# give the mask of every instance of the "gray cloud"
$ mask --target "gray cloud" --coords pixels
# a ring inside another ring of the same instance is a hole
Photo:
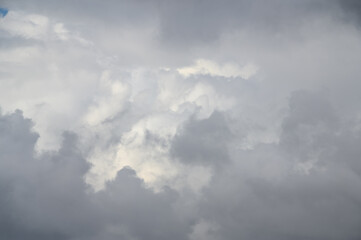
[[[291,97],[289,114],[284,121],[282,138],[279,145],[271,144],[257,146],[251,151],[241,152],[234,156],[233,165],[225,171],[217,174],[205,191],[200,205],[202,217],[219,226],[216,239],[294,239],[358,239],[361,233],[359,227],[361,223],[360,214],[361,210],[359,189],[360,173],[359,149],[356,145],[360,145],[360,131],[353,132],[351,137],[349,130],[350,126],[340,126],[333,124],[332,113],[326,100],[314,94],[305,92],[297,92]],[[293,161],[301,162],[313,160],[310,155],[317,159],[307,173],[294,168]],[[291,135],[299,141],[289,139]],[[250,171],[252,164],[257,168]],[[327,129],[322,129],[323,125],[327,125]],[[277,172],[272,176],[272,170]]]
[[[287,115],[283,121],[281,138],[279,144],[258,144],[251,150],[232,149],[233,145],[224,145],[233,141],[224,114],[216,112],[204,120],[191,119],[174,138],[171,154],[186,164],[200,164],[204,166],[222,166],[223,171],[216,171],[209,184],[201,192],[200,198],[167,188],[158,193],[146,188],[143,181],[137,177],[134,170],[127,168],[120,170],[115,179],[107,183],[104,189],[96,193],[83,181],[83,176],[89,170],[89,165],[78,150],[76,136],[71,133],[64,133],[62,147],[57,152],[47,152],[35,157],[34,146],[38,135],[31,130],[32,122],[22,116],[21,112],[1,116],[1,198],[1,236],[10,239],[47,239],[115,239],[120,237],[127,239],[189,239],[202,221],[212,227],[197,237],[208,237],[214,239],[309,239],[358,239],[360,235],[361,212],[359,184],[361,175],[360,153],[361,132],[353,130],[354,125],[346,125],[341,116],[337,117],[327,98],[322,95],[303,91],[292,94]],[[188,208],[194,209],[190,213],[180,214]]]
[[[25,239],[94,240],[188,239],[192,240],[275,239],[360,239],[361,213],[361,124],[359,66],[361,60],[359,3],[355,1],[234,1],[174,1],[61,1],[6,1],[2,4],[10,10],[8,15],[0,20],[0,101],[4,110],[0,117],[0,239]]]
[[[1,139],[1,169],[0,174],[1,182],[0,186],[1,192],[1,223],[0,234],[1,238],[12,239],[48,239],[96,239],[100,237],[104,239],[113,239],[123,237],[130,239],[185,239],[190,225],[177,217],[177,213],[172,204],[177,198],[177,194],[170,189],[158,194],[144,187],[144,183],[136,176],[134,170],[124,169],[120,171],[115,179],[107,184],[105,189],[95,194],[83,180],[84,174],[89,170],[89,165],[78,150],[76,136],[71,133],[64,133],[62,147],[56,152],[46,152],[37,157],[34,151],[34,146],[37,139],[37,134],[31,131],[31,120],[23,118],[21,111],[0,117]]]
[[[361,5],[359,1],[353,0],[345,0],[343,1],[339,1],[339,3],[341,7],[345,12],[345,19],[350,21],[354,21],[357,23],[355,24],[360,24],[361,18]]]
[[[143,1],[111,1],[105,4],[94,0],[90,1],[64,2],[60,11],[58,2],[52,1],[35,0],[33,1],[5,1],[4,5],[13,10],[24,9],[41,14],[53,16],[75,26],[80,26],[93,38],[101,38],[105,36],[96,36],[99,31],[105,34],[109,34],[105,28],[112,29],[117,32],[119,28],[131,26],[135,28],[145,26],[150,23],[159,26],[159,39],[166,51],[190,49],[206,44],[211,44],[217,41],[224,33],[244,30],[257,32],[261,34],[291,36],[297,34],[304,24],[311,23],[321,17],[334,17],[339,18],[357,12],[357,1],[328,1],[324,0],[316,1],[307,0],[300,3],[296,1],[275,1],[271,2],[263,0],[249,1],[226,0],[221,2],[216,0],[206,1],[165,1],[161,0]]]
[[[170,151],[171,155],[175,158],[186,164],[194,164],[222,166],[229,161],[228,150],[227,144],[231,138],[231,132],[221,112],[213,112],[209,118],[202,120],[191,119],[186,123],[182,129],[178,130],[178,134],[174,137]]]
[[[301,4],[296,1],[273,1],[272,3],[268,1],[239,1],[229,0],[220,2],[211,0],[213,1],[168,1],[162,2],[161,9],[161,18],[162,34],[163,38],[171,44],[184,45],[189,47],[193,44],[202,44],[215,41],[224,33],[231,30],[239,30],[251,28],[255,31],[265,31],[269,34],[283,33],[299,27],[303,24],[303,19],[307,18],[310,21],[319,14],[326,14],[333,9],[331,1],[303,1]]]

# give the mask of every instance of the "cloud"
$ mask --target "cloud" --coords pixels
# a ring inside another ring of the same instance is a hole
[[[234,138],[229,131],[230,125],[221,113],[215,113],[205,120],[189,120],[174,138],[171,149],[172,156],[186,164],[213,167],[212,176],[197,195],[188,192],[183,188],[177,190],[167,187],[155,193],[132,169],[122,168],[113,180],[107,182],[102,190],[95,192],[83,180],[90,166],[79,151],[76,134],[64,132],[62,146],[58,151],[35,154],[34,148],[39,135],[30,130],[33,125],[30,119],[25,119],[20,111],[1,117],[1,185],[2,219],[2,236],[12,239],[52,237],[56,239],[111,239],[122,237],[129,239],[184,239],[193,238],[230,239],[247,238],[270,239],[306,237],[311,239],[342,238],[357,239],[359,235],[360,209],[358,202],[361,167],[358,157],[361,132],[338,117],[332,117],[335,113],[326,97],[315,93],[302,91],[293,93],[289,105],[289,110],[283,121],[281,138],[279,144],[269,143],[256,145],[252,150],[243,150],[236,147]],[[312,160],[310,167],[305,171],[299,165]]]
[[[259,144],[253,150],[241,151],[237,150],[231,155],[232,161],[232,166],[217,172],[204,192],[203,198],[200,202],[200,215],[202,219],[206,219],[206,223],[216,229],[211,231],[213,238],[234,239],[241,237],[247,239],[296,239],[300,238],[315,239],[324,239],[331,238],[340,239],[346,236],[351,239],[357,239],[360,233],[358,229],[360,209],[359,204],[353,201],[358,194],[359,168],[355,166],[354,156],[358,155],[356,148],[344,148],[349,140],[359,142],[359,132],[353,132],[353,137],[348,135],[347,125],[341,126],[333,124],[334,120],[325,116],[335,113],[327,105],[327,100],[314,93],[306,92],[297,92],[292,95],[290,103],[290,109],[284,121],[283,133],[279,144]],[[311,160],[309,154],[318,160],[312,164],[312,168],[305,172],[300,170],[299,163]],[[299,111],[307,111],[311,112],[319,106],[326,107],[321,118],[305,113],[299,115]],[[290,135],[307,139],[296,142],[289,140]],[[297,121],[297,126],[290,126],[290,121]],[[320,126],[326,124],[327,128],[320,131]],[[293,133],[302,126],[305,127],[300,132]],[[291,150],[295,148],[303,148],[300,152]],[[342,163],[343,167],[338,164]]]
[[[218,64],[208,60],[201,59],[197,60],[195,66],[185,67],[177,69],[180,74],[185,77],[188,77],[192,75],[199,74],[207,75],[208,74],[212,76],[218,76],[227,78],[231,78],[240,77],[245,79],[249,78],[257,72],[257,68],[255,65],[249,64],[241,68],[236,65],[237,64],[227,63],[220,67]]]
[[[64,133],[61,148],[55,152],[46,152],[36,157],[34,148],[38,135],[31,130],[32,124],[30,120],[23,117],[21,111],[0,117],[1,139],[1,169],[0,176],[2,193],[0,199],[2,216],[0,233],[2,238],[21,239],[25,237],[29,239],[44,238],[50,237],[56,239],[95,239],[100,236],[104,239],[110,239],[122,237],[141,239],[184,239],[189,229],[189,224],[178,218],[176,211],[172,205],[176,198],[176,193],[171,190],[156,194],[151,190],[144,187],[143,181],[136,176],[134,170],[126,169],[119,171],[116,178],[107,184],[105,189],[97,193],[93,192],[83,179],[90,166],[82,156],[77,147],[76,135],[72,133]]]
[[[26,38],[41,39],[45,37],[48,29],[49,21],[47,17],[40,15],[34,14],[24,15],[20,13],[11,11],[10,12],[7,17],[1,22],[0,29],[4,30],[12,35],[19,36]]]
[[[311,22],[317,19],[334,13],[335,5],[335,1],[305,1],[301,4],[296,1],[289,1],[285,3],[281,1],[276,1],[271,3],[267,1],[244,1],[228,0],[222,3],[214,0],[205,2],[199,1],[168,1],[161,4],[160,13],[161,38],[167,44],[173,46],[175,45],[183,49],[191,49],[197,46],[217,42],[227,32],[247,30],[247,32],[257,32],[262,35],[265,31],[268,37],[275,35],[291,35],[296,32],[304,23],[305,17]]]
[[[187,164],[196,164],[221,166],[228,163],[229,159],[227,145],[228,142],[231,137],[231,133],[222,114],[218,112],[214,112],[209,118],[199,121],[192,119],[188,122],[187,122],[182,130],[178,130],[177,134],[174,138],[171,147],[170,152],[173,157]]]
[[[348,21],[354,21],[357,23],[355,24],[360,24],[360,20],[361,6],[359,2],[354,0],[348,0],[344,1],[338,1],[339,4],[343,10],[344,10],[345,14],[344,18]]]
[[[360,215],[361,138],[360,83],[361,39],[356,2],[350,1],[232,1],[106,1],[4,1],[3,5],[11,11],[0,21],[0,102],[2,109],[0,117],[0,239],[68,239],[72,240],[113,239],[316,239],[360,239]]]

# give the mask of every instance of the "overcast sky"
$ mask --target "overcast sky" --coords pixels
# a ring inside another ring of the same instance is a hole
[[[179,240],[361,240],[361,1],[354,0],[183,0],[76,0],[0,0],[0,239],[13,240]]]

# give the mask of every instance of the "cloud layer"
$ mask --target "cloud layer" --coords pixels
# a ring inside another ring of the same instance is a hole
[[[134,240],[149,239],[231,240],[240,239],[361,239],[361,147],[360,74],[361,51],[360,12],[358,1],[222,1],[106,1],[19,1],[4,1],[2,8],[10,10],[0,21],[0,239],[57,239],[61,240],[124,239]]]

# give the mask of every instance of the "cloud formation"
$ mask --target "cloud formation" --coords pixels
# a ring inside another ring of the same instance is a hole
[[[190,231],[189,225],[176,215],[177,210],[172,206],[178,195],[171,190],[166,190],[160,193],[155,193],[149,189],[145,188],[143,181],[136,176],[133,170],[125,168],[118,172],[116,178],[107,184],[104,190],[94,193],[90,187],[85,183],[83,178],[90,166],[80,153],[77,147],[76,135],[72,133],[64,133],[62,144],[59,150],[55,152],[46,152],[36,156],[34,148],[38,135],[31,131],[31,121],[23,117],[21,111],[9,115],[1,116],[1,199],[1,237],[9,239],[37,239],[41,238],[64,239],[113,239],[121,237],[132,239],[185,239],[185,235]]]
[[[0,19],[0,195],[0,239],[110,240],[115,239],[143,240],[178,239],[202,240],[265,239],[361,239],[361,136],[360,85],[361,39],[358,1],[212,1],[106,1],[14,1],[5,0],[2,7],[10,11]]]

